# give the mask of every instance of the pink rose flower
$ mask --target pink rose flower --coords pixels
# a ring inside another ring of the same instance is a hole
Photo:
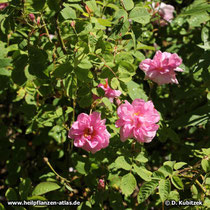
[[[177,81],[175,71],[182,72],[184,71],[180,68],[177,66],[180,66],[182,62],[182,60],[176,53],[170,54],[172,53],[157,51],[153,59],[146,59],[141,62],[139,66],[140,69],[144,71],[146,75],[145,79],[150,79],[155,82],[159,85],[165,84],[172,83],[178,84],[178,79]]]
[[[87,151],[94,153],[108,146],[109,142],[110,135],[108,131],[106,129],[105,120],[101,120],[101,114],[97,112],[93,112],[92,114],[88,115],[84,113],[79,114],[76,122],[74,122],[70,130],[69,131],[68,137],[72,139],[74,139],[74,146],[82,148]]]
[[[159,121],[160,117],[152,102],[152,101],[145,102],[144,100],[140,99],[135,99],[131,104],[127,101],[125,101],[125,104],[120,105],[117,110],[117,115],[118,113],[119,118],[116,122],[116,127],[120,127],[120,135],[121,141],[124,141],[129,138],[134,138],[139,142],[143,142],[147,143],[151,142],[153,138],[154,138],[159,127],[156,123]]]
[[[101,88],[105,91],[105,97],[106,97],[111,101],[109,102],[113,103],[113,99],[116,97],[119,97],[121,95],[121,91],[117,90],[115,90],[111,89],[109,85],[108,84],[108,79],[105,79],[106,83],[104,84],[101,83],[97,86]],[[98,96],[94,95],[93,94],[93,99],[95,100],[99,98]]]
[[[161,24],[159,25],[164,26],[168,24],[168,22],[171,22],[174,17],[173,15],[175,8],[171,5],[160,2],[162,3],[160,3],[156,2],[158,3],[153,2],[151,6],[153,11],[153,15],[154,17],[157,12],[160,15],[161,19],[160,21],[155,21],[156,24]]]
[[[2,10],[8,6],[10,4],[6,3],[0,3],[0,10]]]

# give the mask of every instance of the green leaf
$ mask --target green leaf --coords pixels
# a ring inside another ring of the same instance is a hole
[[[1,202],[0,205],[0,210],[6,210],[3,204]]]
[[[135,189],[137,184],[136,181],[135,177],[130,173],[127,174],[122,177],[120,187],[122,191],[122,193],[126,195],[127,196],[131,195]]]
[[[80,174],[87,175],[87,173],[85,167],[85,162],[79,161],[77,161],[77,163],[75,167],[76,169]]]
[[[54,70],[53,75],[54,76],[57,78],[64,78],[67,73],[70,74],[72,72],[73,68],[71,64],[69,63],[65,63],[60,65]]]
[[[170,175],[172,175],[173,171],[171,167],[167,165],[164,165],[162,166],[157,170],[164,174],[165,178],[166,177]]]
[[[199,14],[203,14],[205,12],[210,10],[210,5],[206,2],[208,1],[199,1],[201,2],[197,1],[197,3],[195,0],[194,4],[193,4],[187,9],[188,10],[180,14],[182,16],[195,15]]]
[[[45,5],[46,1],[47,0],[32,0],[32,7],[37,11],[39,11],[43,9]]]
[[[113,110],[112,105],[112,104],[108,98],[104,97],[103,96],[102,101],[107,108],[111,111]]]
[[[162,164],[165,165],[166,165],[172,168],[173,168],[175,163],[177,162],[175,161],[167,161]]]
[[[46,201],[47,199],[45,197],[36,195],[35,196],[31,196],[26,199],[30,201],[31,200],[37,200]]]
[[[111,86],[113,89],[117,89],[120,85],[119,80],[115,77],[113,78],[112,78],[111,82]]]
[[[151,177],[152,173],[145,168],[146,167],[140,166],[140,167],[136,165],[134,165],[134,170],[143,180],[147,181],[151,181]]]
[[[173,191],[171,191],[168,197],[168,200],[172,200],[179,201],[180,199],[179,193],[175,190]]]
[[[140,188],[139,193],[137,198],[139,203],[140,204],[146,200],[155,190],[158,185],[158,181],[156,180],[152,180],[148,182],[145,182]]]
[[[100,25],[101,24],[103,26],[110,27],[111,25],[111,21],[110,21],[106,19],[99,18],[97,19]]]
[[[148,160],[144,155],[143,153],[139,153],[135,159],[136,160],[142,163],[144,163],[148,162]]]
[[[129,171],[132,167],[132,165],[128,163],[128,162],[125,158],[124,156],[122,156],[118,157],[115,161],[115,166],[119,169],[124,169]]]
[[[158,179],[156,180],[165,179],[165,175],[161,172],[160,171],[157,171],[153,172],[153,173],[152,177],[153,175],[153,179]]]
[[[89,82],[93,79],[93,75],[91,71],[88,69],[81,68],[77,67],[75,70],[75,74],[76,72],[77,77],[80,81]]]
[[[184,189],[184,186],[182,180],[177,176],[173,175],[171,178],[172,183],[177,189],[182,190]]]
[[[65,142],[66,140],[66,131],[62,126],[58,125],[54,126],[49,132],[48,135],[51,137],[60,144]]]
[[[7,76],[11,76],[11,74],[12,72],[4,68],[0,68],[0,75]]]
[[[9,66],[11,62],[11,59],[9,58],[1,58],[0,61],[0,68],[4,68]]]
[[[148,11],[146,11],[148,10],[142,7],[135,7],[130,13],[129,18],[134,21],[140,23],[144,25],[148,23],[149,23],[150,19],[150,15]]]
[[[60,1],[62,0],[47,0],[47,3],[50,9],[55,11],[59,11],[60,7]]]
[[[174,169],[177,170],[181,168],[185,165],[187,165],[187,163],[183,162],[177,162],[176,164],[175,162]]]
[[[6,197],[8,201],[12,201],[17,200],[17,195],[16,191],[12,188],[8,188],[8,189],[5,194],[5,198]]]
[[[134,4],[133,0],[123,0],[122,2],[126,10],[128,11],[132,9],[133,9],[134,5]]]
[[[171,184],[169,180],[167,179],[168,180],[161,179],[159,183],[159,194],[162,201],[163,202],[167,199],[171,190]]]
[[[142,99],[146,101],[148,100],[148,96],[146,95],[144,91],[139,84],[136,83],[132,81],[129,81],[127,84],[128,89],[128,93],[129,95],[132,100],[138,99]]]
[[[42,195],[47,193],[53,191],[60,189],[60,186],[57,184],[53,182],[43,182],[39,184],[35,187],[35,188],[32,193],[33,197],[35,195]]]
[[[116,63],[120,63],[121,61],[130,62],[128,63],[133,63],[134,59],[132,55],[130,53],[126,52],[122,52],[118,53],[115,57],[115,61]]]
[[[92,95],[92,94],[90,93],[86,94],[84,97],[83,95],[79,101],[79,103],[80,107],[85,108],[90,107],[93,99],[92,100]]]
[[[201,164],[201,165],[203,169],[206,173],[210,171],[210,161],[206,159],[202,159]]]
[[[26,200],[29,194],[30,194],[31,188],[31,180],[29,178],[23,179],[21,177],[21,182],[19,186],[19,193],[22,200]]]
[[[76,19],[76,14],[75,10],[70,7],[66,6],[61,12],[61,14],[65,20],[70,19]]]

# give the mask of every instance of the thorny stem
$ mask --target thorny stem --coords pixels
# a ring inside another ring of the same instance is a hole
[[[114,74],[117,79],[119,79],[115,72],[112,70],[112,68],[107,65],[105,60],[100,56],[94,53],[89,53],[97,57],[103,62],[105,67],[106,67]]]
[[[59,24],[57,14],[55,17],[56,20],[55,21],[56,30],[58,37],[61,47],[62,50],[64,54],[67,54],[67,51],[63,40],[61,36],[61,32],[59,26],[58,27]]]
[[[49,31],[47,27],[44,19],[42,15],[41,14],[41,19],[43,23],[44,28],[46,32],[49,42],[51,42],[52,44],[52,42],[49,35]]]
[[[196,179],[195,178],[195,183],[199,186],[204,193],[205,194],[206,194],[206,190],[200,182]],[[185,178],[194,179],[195,177],[188,175],[179,175]]]
[[[50,168],[56,176],[57,176],[62,180],[68,183],[70,182],[70,181],[63,177],[58,174],[54,169],[48,160],[48,158],[46,157],[43,158],[44,161]]]
[[[197,185],[201,188],[204,193],[205,194],[206,194],[206,190],[198,180],[196,179],[195,181]]]

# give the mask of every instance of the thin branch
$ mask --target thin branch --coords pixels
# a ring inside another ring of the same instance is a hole
[[[50,168],[54,173],[56,176],[57,176],[62,180],[68,183],[70,182],[70,181],[63,177],[58,174],[54,169],[48,160],[48,158],[46,157],[43,158],[44,161]]]
[[[59,26],[58,18],[56,14],[55,18],[55,22],[56,30],[58,37],[61,47],[62,50],[64,54],[67,54],[67,52],[64,42],[62,38],[61,33]]]

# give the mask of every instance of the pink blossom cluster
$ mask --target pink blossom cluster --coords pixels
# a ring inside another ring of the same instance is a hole
[[[97,112],[93,112],[92,114],[88,115],[84,113],[79,114],[77,120],[73,124],[70,130],[69,131],[68,137],[72,139],[74,139],[74,146],[82,148],[87,151],[94,153],[108,146],[109,145],[109,141],[110,135],[106,128],[105,121],[107,120],[101,120],[101,114]]]
[[[159,121],[160,117],[152,102],[152,101],[145,102],[144,100],[140,99],[135,99],[131,104],[127,101],[125,101],[125,104],[120,105],[117,110],[117,115],[118,113],[119,118],[116,123],[116,127],[120,127],[120,136],[122,141],[124,141],[129,138],[134,138],[139,142],[143,143],[143,142],[147,143],[151,142],[153,138],[154,138],[159,127],[156,123]]]
[[[0,10],[2,10],[6,8],[9,4],[7,3],[0,3]]]
[[[105,79],[105,84],[100,83],[98,86],[98,87],[103,89],[105,92],[104,96],[108,98],[109,99],[111,103],[113,103],[113,99],[120,96],[121,95],[121,91],[117,90],[115,90],[111,89],[111,88],[108,83],[108,79]],[[95,100],[99,98],[98,96],[94,95],[93,94],[93,99]]]
[[[153,59],[146,59],[141,62],[139,66],[139,68],[145,72],[146,77],[144,78],[149,79],[150,79],[155,82],[159,85],[173,83],[178,84],[178,79],[177,81],[175,71],[179,72],[183,72],[183,71],[180,67],[179,69],[180,64],[181,66],[182,60],[176,53],[170,54],[172,53],[157,51]]]
[[[157,2],[153,2],[151,5],[152,10],[150,11],[152,12],[154,17],[156,16],[156,12],[157,13],[160,15],[161,19],[162,20],[156,21],[155,22],[155,23],[160,25],[163,26],[167,25],[169,21],[170,23],[174,17],[173,14],[175,9],[174,8],[172,5],[166,4],[162,2],[161,3]]]

